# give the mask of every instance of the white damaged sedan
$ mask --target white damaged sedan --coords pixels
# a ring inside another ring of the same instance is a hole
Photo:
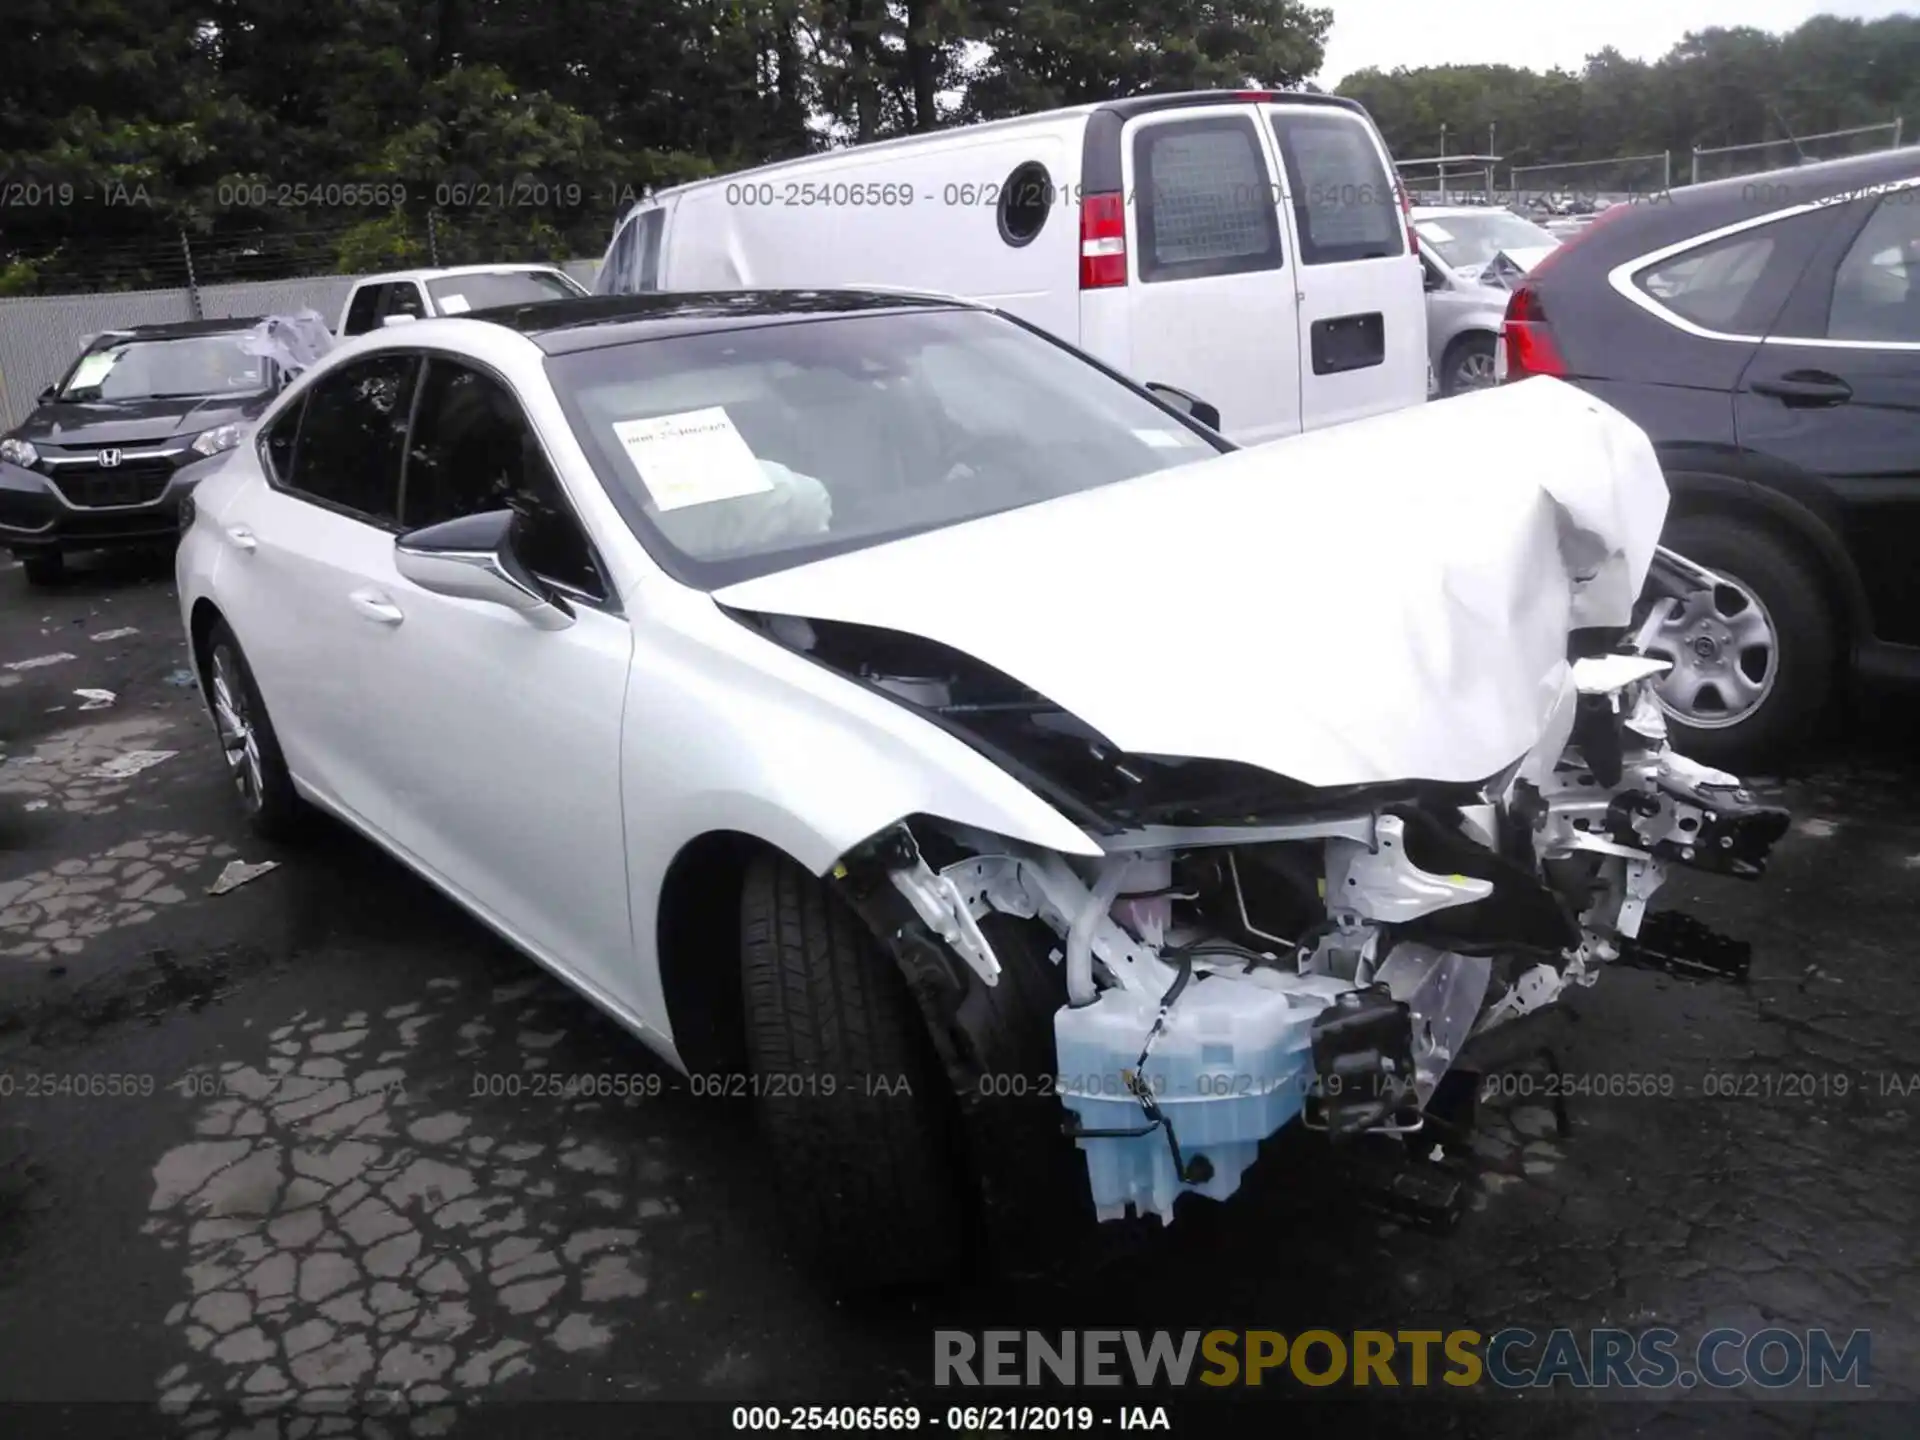
[[[1267,1138],[1296,1121],[1335,1148],[1431,1152],[1441,1086],[1613,960],[1740,975],[1745,947],[1648,905],[1668,861],[1753,878],[1788,818],[1669,749],[1634,632],[1653,596],[1712,581],[1657,547],[1667,492],[1647,437],[1607,406],[1549,378],[1234,452],[1177,392],[1141,388],[1006,315],[953,301],[847,293],[748,293],[571,300],[420,322],[341,345],[299,377],[189,504],[176,570],[193,660],[243,805],[262,834],[284,836],[315,806],[363,832],[618,1019],[705,1094],[751,1097],[801,1252],[842,1284],[937,1276],[984,1243],[1014,1251],[1066,1222],[1173,1216],[1181,1196],[1230,1196]]]

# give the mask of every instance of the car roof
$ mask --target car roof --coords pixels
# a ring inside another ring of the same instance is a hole
[[[1613,205],[1594,216],[1560,217],[1542,223],[1565,227],[1580,237],[1562,274],[1595,266],[1604,266],[1729,225],[1821,202],[1832,203],[1871,193],[1873,187],[1920,177],[1920,145],[1888,150],[1689,185]],[[1587,222],[1569,228],[1569,219]]]
[[[1244,87],[1233,89],[1167,91],[1091,102],[943,129],[907,133],[831,151],[817,151],[659,189],[632,204],[620,217],[616,230],[634,214],[691,191],[738,182],[809,165],[821,159],[857,152],[862,155],[899,152],[936,144],[965,143],[972,138],[1070,119],[1109,115],[1123,121],[1159,111],[1199,105],[1242,102],[1325,107],[1366,115],[1365,106],[1352,98],[1321,92]]]
[[[513,272],[560,271],[561,265],[543,262],[503,262],[449,267],[431,267],[381,273],[356,278],[356,286],[377,282],[387,283],[412,280],[421,281],[467,275]]]
[[[97,333],[88,340],[89,346],[107,340],[136,339],[140,340],[173,339],[243,332],[259,324],[266,317],[248,316],[194,321],[158,323],[110,328]]]
[[[583,297],[478,309],[454,318],[504,326],[526,336],[546,354],[557,355],[647,340],[803,321],[828,316],[984,308],[954,297],[868,290],[743,290],[703,292],[659,292],[636,295]]]

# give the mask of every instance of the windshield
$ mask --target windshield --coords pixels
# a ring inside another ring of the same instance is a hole
[[[1453,269],[1485,267],[1500,251],[1549,248],[1559,244],[1557,238],[1545,229],[1510,212],[1494,210],[1483,214],[1450,214],[1440,218],[1417,220],[1414,228],[1421,243],[1431,248],[1445,265]]]
[[[268,389],[264,360],[241,347],[245,332],[168,339],[108,341],[84,353],[60,390],[59,399],[72,401],[125,400],[255,394]]]
[[[580,296],[587,292],[559,271],[502,271],[458,275],[427,281],[427,288],[439,314],[457,314],[494,307],[534,303]]]
[[[1222,448],[1077,354],[996,314],[959,310],[923,310],[784,323],[619,345],[549,359],[549,373],[590,460],[643,542],[688,583],[713,588],[844,551],[1117,482],[1212,456]]]

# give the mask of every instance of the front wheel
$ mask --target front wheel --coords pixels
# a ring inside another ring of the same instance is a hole
[[[741,897],[743,998],[755,1105],[792,1241],[803,1262],[839,1289],[862,1290],[941,1279],[958,1266],[965,1250],[966,1194],[954,1133],[952,1095],[903,974],[858,917],[817,877],[784,856],[756,859],[747,873]]]
[[[1673,669],[1657,683],[1656,694],[1672,723],[1674,748],[1693,759],[1734,771],[1772,766],[1808,737],[1830,702],[1839,651],[1837,621],[1818,574],[1795,548],[1767,529],[1729,515],[1686,515],[1669,526],[1663,544],[1722,577],[1728,583],[1680,600],[1660,600],[1664,612],[1647,648],[1650,655],[1671,661]]]

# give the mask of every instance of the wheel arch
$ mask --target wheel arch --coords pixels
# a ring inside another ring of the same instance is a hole
[[[215,625],[224,621],[224,615],[210,598],[203,596],[195,600],[189,612],[188,636],[189,666],[204,695],[207,687],[207,669],[209,662],[209,638]]]
[[[1857,570],[1833,526],[1801,500],[1768,485],[1718,471],[1677,469],[1667,471],[1670,499],[1667,523],[1670,527],[1676,520],[1723,516],[1755,524],[1794,549],[1807,562],[1830,603],[1842,631],[1841,640],[1850,646],[1873,636],[1871,605]]]
[[[688,840],[678,851],[664,874],[654,928],[659,980],[674,1048],[689,1073],[725,1073],[745,1068],[746,1056],[740,964],[740,899],[748,868],[757,857],[786,855],[785,851],[764,838],[735,830],[712,830]]]

